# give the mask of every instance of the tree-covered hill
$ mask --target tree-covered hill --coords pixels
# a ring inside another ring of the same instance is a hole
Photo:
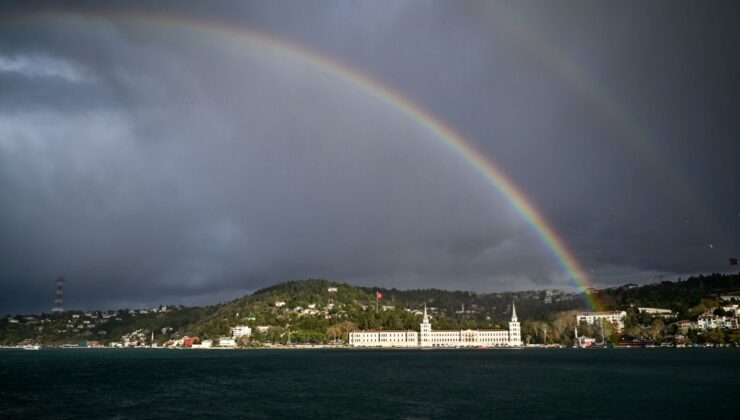
[[[715,300],[721,295],[729,295],[733,294],[740,295],[740,276],[736,274],[732,275],[714,273],[709,275],[701,275],[684,280],[680,279],[676,282],[666,281],[640,286],[630,285],[602,290],[595,292],[599,301],[603,302],[609,309],[625,309],[629,307],[653,307],[670,309],[678,313],[680,317],[685,318],[691,316],[690,309],[699,304],[704,299],[711,299]]]
[[[0,345],[13,345],[25,341],[46,344],[61,344],[92,340],[109,343],[135,332],[142,337],[150,337],[153,331],[157,343],[188,336],[211,338],[229,336],[231,327],[248,324],[253,330],[252,343],[310,342],[321,343],[344,338],[351,329],[406,329],[417,330],[424,304],[428,307],[434,329],[506,328],[511,315],[511,304],[515,301],[519,320],[525,322],[525,331],[536,338],[536,328],[552,326],[559,340],[567,340],[569,323],[574,311],[586,309],[584,296],[555,290],[491,293],[480,293],[431,289],[406,290],[360,287],[349,284],[319,279],[283,282],[229,302],[207,307],[176,307],[142,310],[95,311],[91,312],[70,311],[62,314],[22,315],[9,315],[0,321]],[[646,306],[672,309],[684,317],[696,316],[721,294],[740,293],[740,278],[736,275],[711,274],[673,282],[663,282],[641,286],[631,285],[592,292],[606,305],[605,309],[624,309],[634,313],[636,306]],[[381,292],[382,298],[376,301],[376,292]]]

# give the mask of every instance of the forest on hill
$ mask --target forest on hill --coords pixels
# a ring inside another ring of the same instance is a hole
[[[587,308],[585,295],[554,290],[490,293],[428,289],[407,290],[362,287],[320,279],[283,282],[229,302],[207,307],[162,307],[149,310],[84,311],[69,311],[61,314],[9,315],[0,320],[0,345],[14,345],[24,341],[52,345],[67,344],[85,340],[95,340],[105,344],[121,340],[122,336],[136,332],[143,337],[154,335],[154,341],[159,344],[186,336],[213,338],[229,336],[231,327],[248,324],[255,333],[243,345],[258,345],[268,343],[324,343],[344,339],[349,331],[368,329],[401,329],[418,330],[422,309],[427,305],[434,329],[506,328],[511,315],[511,304],[515,301],[519,320],[523,322],[523,337],[529,342],[570,343],[575,322],[574,313]],[[740,294],[740,275],[710,274],[673,282],[667,281],[640,286],[630,285],[590,292],[608,308],[628,311],[628,325],[655,329],[651,321],[637,314],[636,307],[643,306],[670,309],[676,313],[676,320],[694,318],[715,303],[720,295]],[[383,297],[376,299],[378,291]]]

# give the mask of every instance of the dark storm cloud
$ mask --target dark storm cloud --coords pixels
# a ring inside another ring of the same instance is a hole
[[[238,296],[252,289],[290,279],[316,277],[405,288],[436,287],[486,291],[569,286],[569,278],[530,227],[466,162],[451,153],[419,125],[358,89],[291,57],[232,45],[197,32],[154,25],[133,26],[114,19],[116,11],[131,11],[129,3],[50,4],[42,17],[35,3],[20,2],[17,11],[6,5],[0,15],[38,14],[31,19],[8,18],[0,30],[0,306],[9,311],[49,309],[55,272],[68,276],[68,307],[134,306],[159,303],[213,303]],[[723,10],[704,9],[696,20],[691,8],[681,4],[672,15],[642,7],[581,4],[555,10],[534,4],[446,3],[391,2],[237,3],[204,6],[202,2],[158,3],[139,7],[138,13],[188,16],[245,25],[337,58],[393,86],[460,131],[508,174],[550,221],[598,284],[653,281],[658,276],[718,270],[728,255],[740,253],[740,199],[727,191],[737,179],[738,122],[731,116],[738,96],[737,59],[726,48],[736,32]],[[623,131],[604,115],[525,39],[497,23],[496,12],[513,16],[619,104],[630,122],[637,124],[691,196],[677,196],[665,180],[625,143]],[[686,208],[699,207],[700,218]]]

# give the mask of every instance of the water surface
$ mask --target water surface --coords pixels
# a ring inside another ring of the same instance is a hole
[[[292,417],[385,418],[560,418],[582,416],[602,418],[647,417],[734,418],[740,413],[740,351],[733,349],[630,349],[584,350],[565,349],[400,351],[380,350],[256,350],[236,351],[82,349],[29,351],[0,349],[0,418],[43,418],[66,419],[93,418],[288,418]]]

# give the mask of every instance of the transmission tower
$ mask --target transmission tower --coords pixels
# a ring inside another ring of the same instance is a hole
[[[64,277],[57,277],[55,281],[56,283],[56,293],[54,303],[54,305],[52,309],[52,313],[61,313],[64,311],[63,306],[63,293]]]

